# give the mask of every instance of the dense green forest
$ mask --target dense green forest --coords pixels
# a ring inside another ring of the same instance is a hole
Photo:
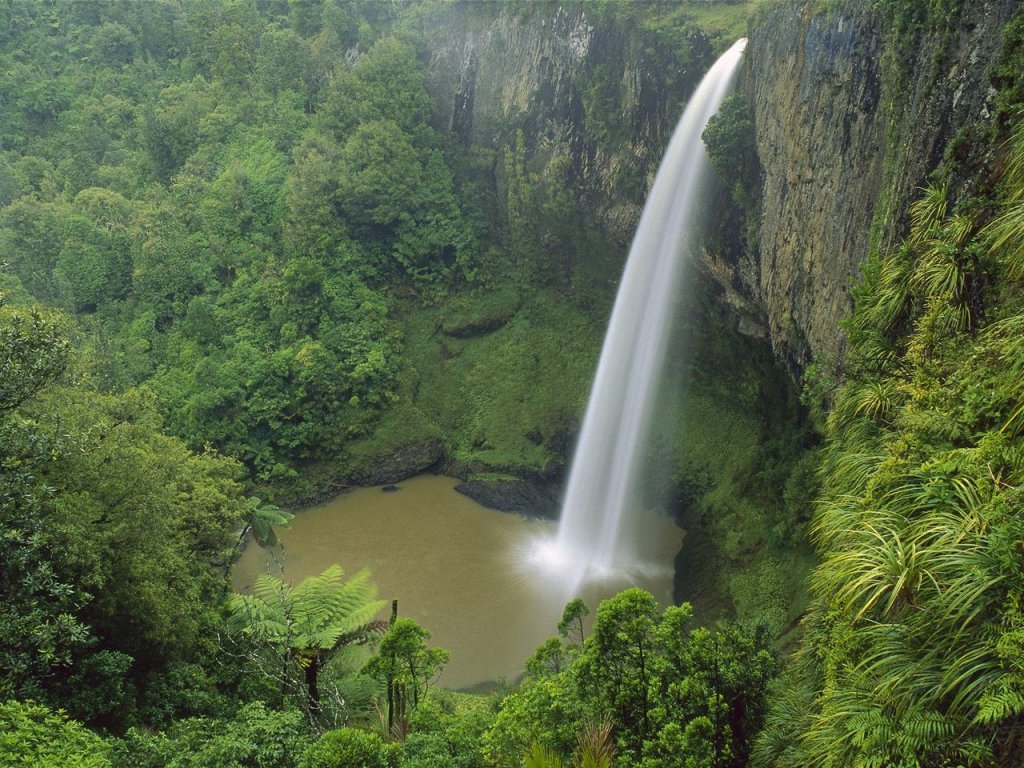
[[[661,766],[1010,765],[1019,760],[1024,684],[1021,614],[1022,330],[1024,132],[1018,132],[1024,27],[1009,26],[1002,67],[991,75],[1000,110],[988,131],[961,134],[913,208],[903,242],[871,253],[847,329],[850,351],[839,369],[820,360],[803,382],[803,406],[764,344],[739,335],[709,282],[690,314],[694,359],[679,363],[690,394],[666,427],[674,511],[712,542],[702,601],[661,609],[647,592],[631,589],[595,607],[574,600],[517,683],[485,696],[437,690],[433,683],[448,654],[407,617],[383,619],[371,576],[330,569],[297,585],[264,576],[250,595],[233,595],[226,577],[245,530],[264,541],[289,515],[280,509],[369,479],[380,458],[414,448],[422,464],[485,483],[558,482],[582,409],[628,236],[611,207],[594,221],[595,184],[564,137],[537,136],[526,115],[509,117],[492,146],[460,140],[427,90],[428,31],[452,14],[529,16],[544,4],[297,0],[8,3],[0,6],[0,742],[0,765],[81,766]],[[627,55],[641,54],[677,107],[759,3],[588,3],[595,24],[626,41],[576,84],[591,156],[617,158],[638,131],[620,112]],[[719,194],[737,204],[712,246],[743,249],[756,239],[756,173],[749,117],[737,98],[707,135],[714,163],[736,184]],[[956,28],[955,2],[874,2],[888,20],[887,75],[898,89],[901,51],[928,27]],[[617,163],[600,181],[635,206],[649,181],[639,163]]]

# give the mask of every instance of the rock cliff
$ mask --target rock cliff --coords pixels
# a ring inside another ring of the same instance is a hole
[[[567,157],[571,160],[571,180],[589,224],[600,228],[617,252],[627,246],[661,155],[689,95],[713,59],[712,44],[698,28],[681,19],[682,29],[653,30],[638,22],[627,6],[602,8],[596,4],[539,2],[535,3],[457,3],[437,9],[423,21],[428,50],[427,85],[435,101],[435,123],[467,147],[474,146],[495,150],[494,170],[500,198],[504,173],[502,151],[514,145],[517,132],[523,136],[528,162],[543,175],[552,158]]]
[[[1002,27],[1020,7],[1020,0],[963,0],[949,18],[924,22],[920,30],[901,39],[913,42],[911,50],[898,50],[884,19],[865,2],[846,2],[827,12],[815,11],[819,3],[787,0],[771,7],[752,24],[742,87],[752,104],[762,177],[759,245],[731,265],[730,288],[744,294],[760,311],[776,354],[796,374],[813,358],[839,360],[843,355],[843,336],[838,324],[852,309],[850,289],[871,246],[890,243],[902,236],[909,204],[959,132],[991,118],[994,92],[988,72],[1002,49]]]
[[[959,132],[991,118],[994,91],[988,74],[1002,47],[1001,29],[1020,8],[1020,0],[963,0],[943,19],[925,19],[898,40],[880,12],[861,0],[840,0],[824,11],[816,0],[784,0],[766,5],[752,24],[741,86],[753,109],[761,177],[758,241],[743,254],[705,253],[705,270],[725,288],[724,296],[737,312],[742,332],[769,337],[777,356],[796,377],[812,359],[841,360],[844,340],[838,325],[852,308],[851,288],[870,249],[901,237],[908,205]],[[572,159],[572,180],[591,227],[598,228],[611,249],[625,250],[663,148],[686,100],[713,57],[710,42],[695,28],[669,38],[579,3],[479,4],[456,3],[428,18],[428,85],[436,102],[436,123],[464,144],[499,150],[493,164],[500,196],[503,170],[500,152],[520,130],[536,167],[560,154]]]

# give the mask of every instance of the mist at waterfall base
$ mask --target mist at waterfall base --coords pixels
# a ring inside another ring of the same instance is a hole
[[[556,536],[533,542],[525,562],[542,573],[547,593],[559,592],[562,598],[585,595],[594,586],[642,584],[665,568],[653,555],[664,532],[655,510],[646,507],[644,494],[651,451],[652,424],[668,389],[679,384],[666,380],[666,364],[670,354],[675,359],[687,353],[672,343],[685,336],[678,333],[679,301],[685,298],[686,277],[700,242],[703,228],[702,202],[706,199],[712,175],[702,139],[703,130],[732,88],[746,42],[741,38],[713,65],[690,99],[662,160],[636,230],[607,331],[571,469]]]

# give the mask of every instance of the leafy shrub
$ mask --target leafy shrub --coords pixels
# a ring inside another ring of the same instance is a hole
[[[353,728],[343,728],[327,732],[303,752],[298,764],[298,768],[336,768],[341,765],[347,768],[395,768],[399,763],[400,747],[386,742],[377,734]]]

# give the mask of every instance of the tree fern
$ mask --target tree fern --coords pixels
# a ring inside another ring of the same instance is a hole
[[[269,646],[287,663],[292,663],[303,673],[307,690],[307,703],[314,716],[319,710],[317,675],[321,664],[342,645],[361,640],[371,631],[373,618],[386,604],[376,599],[376,588],[369,582],[369,575],[365,570],[346,582],[340,565],[331,565],[318,576],[308,577],[294,587],[281,580],[265,574],[257,578],[251,595],[234,594],[229,602],[229,626]]]

